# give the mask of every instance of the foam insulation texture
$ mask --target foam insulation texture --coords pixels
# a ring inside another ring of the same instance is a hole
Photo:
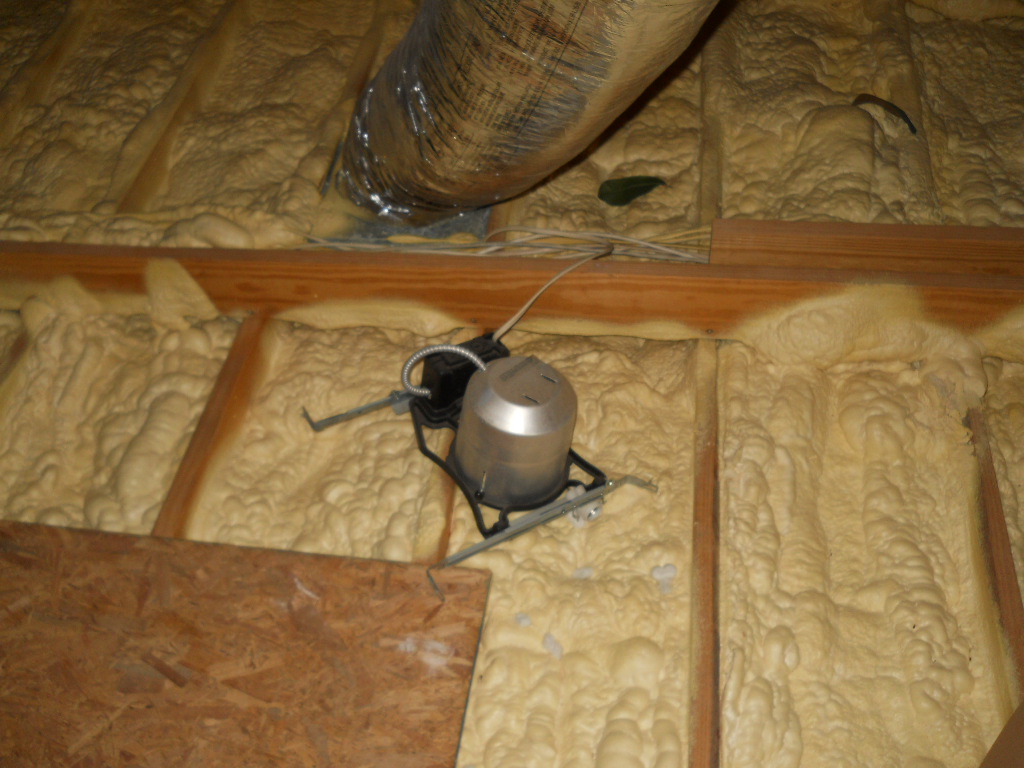
[[[149,296],[102,300],[71,280],[61,280],[26,301],[18,312],[0,311],[0,361],[4,356],[3,345],[24,332],[26,346],[0,385],[0,509],[5,519],[142,534],[150,532],[238,327],[238,320],[219,316],[180,266],[168,261],[149,270],[161,276]]]
[[[1024,11],[1016,0],[930,0],[815,3],[811,0],[722,0],[691,46],[632,107],[633,84],[600,108],[606,117],[625,111],[610,129],[561,170],[562,155],[543,156],[533,173],[548,180],[503,208],[504,223],[578,230],[606,230],[648,238],[711,222],[715,217],[1018,226],[1024,221],[1024,84],[1018,74],[1024,55]],[[0,238],[150,245],[273,247],[300,244],[309,233],[344,232],[357,214],[333,193],[323,200],[320,194],[359,94],[410,26],[416,10],[411,0],[303,0],[284,5],[266,0],[209,0],[93,3],[48,0],[7,3],[0,29]],[[630,175],[655,175],[668,182],[625,207],[608,207],[595,196],[603,180]],[[889,107],[905,112],[917,133]],[[853,105],[863,93],[877,100]]]
[[[889,761],[912,766],[976,766],[1010,711],[1001,645],[970,531],[975,522],[977,469],[962,416],[973,406],[986,411],[1015,557],[1021,563],[1019,447],[1024,339],[1020,312],[972,336],[927,321],[912,290],[862,286],[753,318],[719,345],[722,765],[813,767],[829,761],[865,768]],[[601,517],[579,529],[565,517],[475,558],[494,573],[460,753],[460,766],[684,765],[688,749],[693,476],[696,450],[695,344],[693,331],[661,324],[646,338],[596,323],[526,322],[504,339],[515,352],[542,358],[571,380],[581,399],[574,447],[612,475],[631,473],[658,483],[657,495],[629,486],[607,497]],[[479,540],[471,513],[457,497],[446,541],[445,492],[429,462],[418,455],[407,419],[385,411],[317,435],[300,418],[303,404],[319,416],[378,397],[393,386],[405,355],[422,344],[470,332],[449,318],[414,307],[339,304],[294,310],[267,325],[248,412],[214,455],[188,533],[207,540],[390,559],[430,561]],[[220,316],[174,264],[151,268],[148,296],[99,298],[66,279],[37,292],[14,312],[0,312],[0,354],[9,357],[24,333],[29,342],[0,385],[0,509],[15,519],[143,533],[151,523],[238,321]]]
[[[1024,8],[1019,2],[813,2],[809,0],[755,0],[720,3],[701,36],[678,63],[590,150],[528,194],[509,204],[508,221],[535,226],[616,232],[651,238],[723,218],[1019,226],[1024,222],[1024,86],[1018,74],[1024,57]],[[668,182],[625,208],[606,207],[593,196],[605,179],[641,174],[659,176]],[[891,110],[870,102],[853,105],[865,93],[905,112],[917,132]]]

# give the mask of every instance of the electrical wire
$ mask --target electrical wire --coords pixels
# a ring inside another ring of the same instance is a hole
[[[561,278],[590,261],[610,255],[691,263],[707,263],[709,259],[710,227],[700,227],[662,235],[656,240],[647,240],[619,234],[585,231],[572,232],[516,225],[491,230],[482,240],[467,242],[435,241],[397,243],[390,241],[336,240],[303,235],[308,240],[305,247],[367,252],[389,252],[398,249],[411,253],[431,253],[436,255],[517,256],[549,255],[555,258],[587,254],[554,276],[492,335],[497,341],[514,327],[545,292]],[[486,369],[486,363],[475,354],[457,345],[437,345],[420,349],[408,359],[402,369],[402,384],[407,391],[418,396],[429,396],[429,389],[413,385],[409,377],[412,369],[425,357],[436,352],[452,352],[468,357],[481,369]],[[495,242],[494,237],[519,232],[517,237]]]
[[[493,339],[497,341],[513,327],[545,292],[559,280],[566,275],[587,263],[612,253],[613,246],[609,244],[601,252],[593,254],[575,262],[555,275],[542,287],[504,324],[493,333]]]
[[[412,384],[410,377],[412,369],[424,358],[434,353],[447,352],[459,354],[469,359],[481,370],[486,370],[487,364],[476,354],[462,346],[451,344],[441,344],[422,348],[411,355],[403,365],[401,373],[401,382],[406,391],[416,396],[427,397],[431,394],[429,388]],[[540,297],[561,278],[587,263],[612,253],[612,247],[609,243],[602,251],[587,256],[573,263],[555,275],[543,286],[493,334],[493,339],[497,341],[515,326]]]
[[[410,242],[351,240],[335,240],[303,235],[308,241],[304,247],[365,252],[391,252],[398,250],[409,253],[430,253],[435,255],[512,256],[565,258],[580,253],[597,253],[610,244],[613,256],[691,263],[708,263],[710,243],[710,227],[700,227],[665,234],[649,240],[618,234],[586,231],[575,232],[520,226],[510,226],[491,231],[484,239],[467,242],[435,241]],[[494,237],[518,232],[518,236],[495,242]]]

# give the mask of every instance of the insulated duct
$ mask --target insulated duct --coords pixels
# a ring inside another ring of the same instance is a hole
[[[527,190],[582,151],[691,43],[716,0],[426,0],[410,29],[361,96],[352,119],[337,182],[343,193],[386,220],[419,224],[499,202]]]

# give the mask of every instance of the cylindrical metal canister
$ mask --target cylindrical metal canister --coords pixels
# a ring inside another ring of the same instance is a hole
[[[563,489],[567,481],[568,461],[576,415],[577,400],[572,386],[552,367],[532,357],[509,357],[492,362],[487,368],[474,374],[467,387],[453,450],[452,466],[482,503],[499,508],[519,508],[537,506],[550,499]]]

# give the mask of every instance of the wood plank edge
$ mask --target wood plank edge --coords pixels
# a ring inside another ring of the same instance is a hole
[[[950,225],[938,224],[934,225],[829,221],[794,221],[733,218],[716,218],[712,223],[712,232],[725,242],[731,239],[754,240],[759,238],[828,239],[860,240],[866,242],[891,241],[920,241],[927,243],[938,240],[975,242],[980,245],[1001,248],[1006,244],[1024,247],[1024,227]]]
[[[399,278],[403,273],[460,271],[499,278],[520,274],[529,280],[550,276],[566,266],[563,261],[545,258],[443,255],[395,251],[377,252],[356,252],[325,249],[249,249],[118,246],[96,246],[83,244],[27,243],[0,240],[0,278],[42,280],[69,273],[68,266],[73,264],[82,278],[93,282],[129,278],[134,282],[140,279],[148,259],[173,257],[196,275],[235,273],[239,281],[251,280],[246,270],[284,273],[306,269],[317,275],[335,270],[371,270],[394,271]],[[875,268],[833,269],[818,263],[808,266],[776,266],[769,264],[703,264],[607,259],[591,263],[576,274],[663,279],[705,277],[720,280],[843,283],[871,282],[904,283],[909,285],[990,289],[1002,286],[1024,291],[1024,276],[971,274],[967,275],[922,271],[905,272],[880,264]]]
[[[213,387],[151,532],[153,536],[176,538],[184,537],[189,518],[210,461],[220,444],[228,426],[243,413],[248,403],[248,391],[251,386],[257,364],[259,343],[270,314],[259,312],[246,317],[239,329]]]
[[[1024,698],[1024,610],[1007,528],[1005,515],[992,456],[989,435],[983,413],[977,408],[970,408],[966,419],[978,464],[979,476],[980,519],[982,552],[988,577],[988,586],[994,600],[1012,668],[1008,675],[1014,704],[1019,705]]]
[[[140,283],[146,259],[157,255],[176,257],[222,311],[263,307],[279,309],[330,299],[396,299],[420,301],[454,314],[469,322],[496,328],[563,264],[546,259],[336,253],[327,251],[227,251],[223,249],[127,249],[100,251],[84,245],[46,255],[0,243],[0,276],[12,279],[50,279],[61,274],[74,274],[90,290],[121,290]],[[747,267],[612,261],[592,263],[565,277],[538,302],[533,316],[584,316],[625,323],[648,319],[673,319],[701,330],[722,334],[753,313],[860,284],[900,284],[916,288],[933,319],[966,328],[984,326],[1024,303],[1024,277],[769,267]]]
[[[695,445],[696,451],[693,521],[691,647],[691,680],[689,758],[689,768],[719,768],[721,735],[720,712],[720,645],[718,611],[719,600],[718,593],[719,493],[718,484],[718,418],[717,385],[718,349],[716,341],[698,341],[694,364],[697,384]]]
[[[846,222],[795,222],[718,219],[713,224],[713,264],[720,266],[772,266],[783,268],[861,269],[869,271],[921,272],[1024,276],[1024,228],[975,227],[885,224],[858,224]]]
[[[444,501],[443,505],[445,512],[444,528],[439,539],[433,562],[437,563],[441,561],[447,556],[450,543],[458,492],[455,484],[446,474],[441,479],[444,495]]]
[[[980,768],[1021,768],[1021,756],[1024,752],[1024,704],[1021,704],[1007,722],[981,764]]]
[[[447,474],[424,456],[419,455],[420,459],[430,465],[429,470],[432,474],[424,490],[429,492],[439,488],[442,495],[441,507],[444,515],[443,525],[433,551],[430,555],[420,556],[414,560],[417,564],[428,566],[433,565],[446,558],[451,536],[456,502],[458,494],[455,484]],[[446,457],[454,440],[454,432],[450,432],[444,437],[439,455]],[[409,439],[414,439],[411,434]]]
[[[15,339],[12,345],[3,356],[0,356],[0,385],[2,385],[8,376],[12,374],[28,348],[29,338],[26,331],[22,330]]]

